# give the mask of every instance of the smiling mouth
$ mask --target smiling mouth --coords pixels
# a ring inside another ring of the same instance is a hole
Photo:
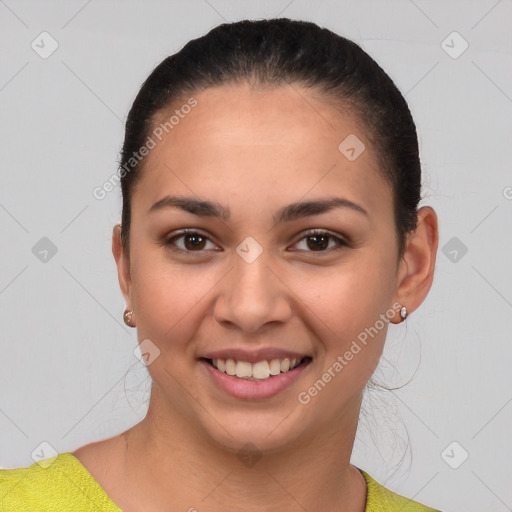
[[[264,360],[253,363],[231,359],[213,359],[201,358],[222,373],[241,379],[251,381],[265,381],[282,373],[287,373],[292,371],[299,367],[308,365],[312,361],[311,357],[289,359],[291,358]]]

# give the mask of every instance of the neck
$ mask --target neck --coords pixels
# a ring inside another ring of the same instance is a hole
[[[263,452],[249,450],[243,453],[231,451],[215,443],[203,433],[195,430],[175,417],[164,418],[153,397],[146,418],[123,435],[125,441],[122,467],[129,486],[143,491],[139,508],[149,511],[166,509],[181,510],[192,512],[206,509],[212,512],[225,511],[229,503],[233,508],[249,512],[258,511],[275,512],[285,510],[365,511],[366,486],[363,475],[349,463],[356,430],[360,401],[356,404],[350,418],[341,418],[330,432],[315,432],[303,436],[293,444],[279,450]]]

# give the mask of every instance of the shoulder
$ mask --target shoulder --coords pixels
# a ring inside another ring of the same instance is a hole
[[[434,509],[427,507],[417,502],[399,495],[387,489],[376,481],[364,471],[360,470],[366,480],[367,486],[367,500],[365,512],[440,512]]]
[[[68,512],[72,510],[89,511],[122,512],[110,499],[93,477],[72,453],[67,452],[36,462],[29,467],[21,468],[0,470],[0,512]]]

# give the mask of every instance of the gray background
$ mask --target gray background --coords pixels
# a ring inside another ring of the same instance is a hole
[[[355,40],[381,64],[404,93],[417,122],[425,176],[425,203],[434,206],[440,218],[440,249],[433,288],[424,305],[402,325],[392,328],[380,376],[387,384],[406,385],[395,392],[369,394],[364,421],[355,445],[353,461],[394,490],[447,511],[512,510],[511,466],[512,462],[511,310],[510,217],[512,205],[511,146],[512,118],[511,1],[468,1],[251,1],[205,0],[156,2],[99,0],[56,2],[0,0],[0,141],[0,232],[0,467],[30,466],[40,453],[71,451],[82,444],[112,436],[144,418],[149,384],[146,370],[135,356],[136,334],[122,323],[124,305],[110,248],[112,226],[120,220],[120,192],[118,187],[99,201],[91,193],[115,172],[123,135],[123,122],[141,82],[160,60],[223,21],[282,16],[313,21]],[[55,52],[47,57],[53,39],[59,44]]]

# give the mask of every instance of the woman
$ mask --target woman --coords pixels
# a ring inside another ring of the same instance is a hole
[[[123,198],[122,224],[114,227],[112,244],[121,289],[126,300],[125,323],[135,328],[152,381],[150,404],[145,419],[122,434],[20,469],[0,471],[0,510],[221,511],[231,507],[242,510],[416,511],[431,510],[386,489],[350,462],[363,392],[378,363],[389,325],[401,323],[420,306],[431,286],[438,242],[437,217],[430,207],[419,208],[421,175],[416,129],[405,100],[383,70],[354,43],[308,22],[274,19],[223,24],[163,61],[145,81],[128,116],[120,169]]]

